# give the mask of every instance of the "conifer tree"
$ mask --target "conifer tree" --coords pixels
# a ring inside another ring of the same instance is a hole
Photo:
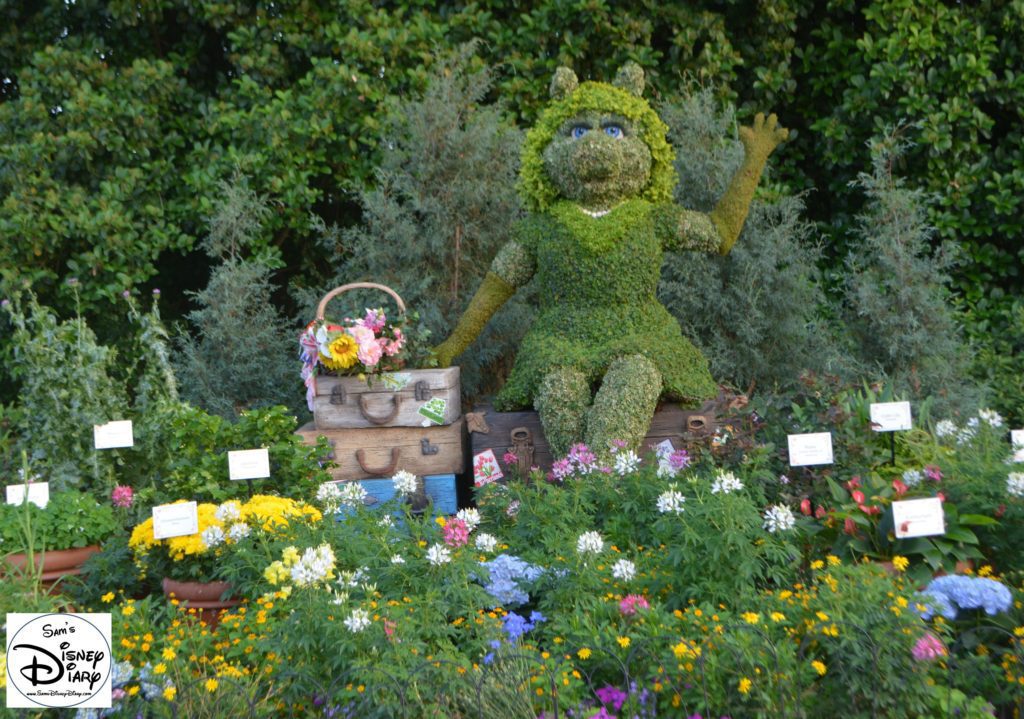
[[[272,274],[281,261],[269,251],[246,257],[246,251],[262,233],[270,210],[267,201],[248,188],[244,180],[236,178],[234,182],[222,184],[223,196],[217,203],[203,247],[208,254],[220,262],[213,268],[207,287],[193,294],[198,307],[186,316],[194,334],[180,334],[177,339],[178,355],[175,363],[180,382],[181,398],[214,414],[232,419],[246,409],[282,404],[298,409],[303,395],[298,372],[298,362],[294,359],[297,334],[270,301],[273,290]]]
[[[835,332],[822,321],[822,310],[828,304],[816,266],[821,252],[814,239],[811,225],[805,221],[803,197],[772,195],[769,189],[754,200],[739,240],[726,257],[691,252],[666,255],[658,296],[709,360],[713,377],[746,390],[752,384],[763,391],[783,391],[794,386],[803,370],[841,370]],[[670,128],[670,140],[676,152],[676,167],[680,180],[676,190],[676,201],[687,207],[707,212],[715,205],[743,157],[742,145],[734,136],[735,118],[732,106],[720,111],[711,90],[704,90],[662,109],[661,114]]]
[[[511,228],[520,211],[516,185],[521,134],[499,106],[483,102],[492,84],[492,75],[475,56],[475,43],[439,58],[423,95],[394,102],[384,122],[385,149],[374,188],[360,194],[364,222],[346,232],[325,231],[323,243],[341,259],[335,284],[367,279],[391,286],[402,296],[410,310],[416,311],[435,342],[446,337],[488,269],[497,250],[509,239]],[[497,314],[474,345],[459,358],[464,392],[471,395],[500,386],[499,378],[510,368],[518,342],[530,322],[532,292],[521,292]],[[366,296],[367,307],[381,304],[381,296]]]

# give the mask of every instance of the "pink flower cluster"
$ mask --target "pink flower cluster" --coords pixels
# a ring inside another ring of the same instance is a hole
[[[941,639],[934,634],[929,632],[923,635],[916,643],[911,651],[913,657],[917,662],[932,661],[946,656],[948,652]]]
[[[639,612],[637,611],[649,609],[650,606],[645,597],[635,594],[629,594],[622,599],[619,604],[620,613],[624,616],[633,616]]]
[[[445,544],[451,547],[456,548],[463,546],[468,543],[469,533],[468,527],[464,521],[458,518],[454,518],[448,520],[442,530],[442,533]]]
[[[598,471],[606,473],[611,472],[610,468],[599,466],[597,457],[594,453],[586,444],[578,443],[571,447],[567,456],[553,463],[550,477],[555,480],[562,481],[573,475],[588,475],[593,472]]]
[[[134,497],[132,487],[123,485],[118,485],[113,489],[111,498],[113,506],[121,508],[127,508],[132,505]]]

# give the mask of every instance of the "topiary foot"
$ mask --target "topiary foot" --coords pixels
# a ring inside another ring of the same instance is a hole
[[[621,440],[626,442],[628,448],[636,450],[648,431],[662,388],[662,377],[653,361],[642,355],[631,355],[612,362],[596,395],[588,417],[586,431],[586,444],[601,456],[607,455],[612,440]]]
[[[541,382],[534,401],[535,408],[539,414],[542,425],[553,456],[557,458],[564,457],[568,452],[572,444],[582,441],[586,417],[587,409],[591,401],[591,390],[583,372],[570,368],[559,368],[545,375]]]

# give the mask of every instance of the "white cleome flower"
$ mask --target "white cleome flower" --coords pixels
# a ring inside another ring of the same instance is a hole
[[[391,557],[391,564],[406,564],[405,560],[400,554],[396,554]]]
[[[379,527],[385,528],[389,528],[394,526],[394,520],[393,516],[385,514],[379,519],[377,523]]]
[[[333,571],[335,567],[335,556],[330,546],[326,544],[322,544],[315,548],[307,548],[299,560],[291,569],[290,575],[293,581],[300,586],[307,586],[326,581],[333,577]]]
[[[669,489],[661,494],[657,500],[657,508],[659,512],[663,514],[672,513],[679,514],[684,511],[683,503],[685,502],[685,497],[677,490],[675,485],[671,484]]]
[[[456,517],[465,523],[468,531],[471,532],[481,523],[481,516],[478,510],[474,508],[467,508],[458,511]]]
[[[978,418],[990,425],[990,427],[998,429],[1004,425],[1004,419],[997,411],[988,409],[981,409],[978,413]]]
[[[595,531],[589,531],[581,534],[577,541],[577,552],[580,554],[596,554],[601,552],[604,548],[603,540],[600,534]]]
[[[201,533],[201,540],[207,548],[214,548],[221,544],[225,541],[225,534],[222,528],[218,526],[210,526]]]
[[[326,482],[321,484],[317,491],[316,498],[319,503],[329,512],[336,512],[341,502],[341,489],[338,483],[332,482]]]
[[[711,488],[711,493],[716,494],[720,493],[727,494],[744,489],[742,481],[738,478],[732,472],[720,471],[713,482]]]
[[[486,533],[480,533],[475,540],[475,546],[478,550],[486,552],[493,552],[496,548],[498,544],[497,538],[490,534]]]
[[[451,561],[451,554],[448,548],[440,544],[434,544],[427,551],[426,557],[430,564],[434,566],[439,566],[447,563]]]
[[[957,434],[958,428],[956,424],[950,420],[946,419],[938,422],[935,426],[934,430],[936,437],[942,438],[951,437]]]
[[[243,522],[237,522],[231,526],[226,536],[233,542],[237,542],[250,535],[251,529],[249,525]]]
[[[355,507],[363,506],[368,495],[367,490],[358,482],[357,481],[346,482],[341,485],[339,497],[340,501],[346,506]]]
[[[1010,473],[1007,478],[1007,483],[1006,490],[1009,495],[1016,497],[1024,497],[1024,474],[1020,473]]]
[[[361,632],[370,626],[371,620],[368,611],[361,609],[354,609],[350,615],[343,622],[350,632],[355,633]]]
[[[215,518],[221,523],[226,525],[240,518],[240,503],[236,500],[230,500],[219,505],[215,513]]]
[[[788,506],[780,504],[770,506],[765,514],[763,526],[769,532],[773,533],[790,530],[795,526],[795,516]]]
[[[640,458],[634,451],[630,450],[620,451],[615,457],[614,470],[619,476],[625,476],[636,471],[639,467],[640,463]]]
[[[627,582],[635,578],[636,574],[636,568],[634,563],[627,559],[620,559],[612,566],[612,574],[615,579]]]
[[[907,470],[902,473],[902,481],[910,488],[917,487],[923,481],[924,477],[923,473],[919,470],[912,470]]]
[[[416,475],[404,470],[402,470],[393,475],[392,480],[395,491],[402,497],[416,493],[418,486],[418,480]]]

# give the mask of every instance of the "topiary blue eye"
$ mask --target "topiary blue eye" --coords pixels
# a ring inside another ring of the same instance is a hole
[[[623,137],[623,131],[621,127],[617,125],[608,125],[604,127],[605,133],[609,136],[617,139]]]
[[[590,130],[587,126],[578,125],[573,127],[570,134],[572,138],[577,139],[582,137]]]

